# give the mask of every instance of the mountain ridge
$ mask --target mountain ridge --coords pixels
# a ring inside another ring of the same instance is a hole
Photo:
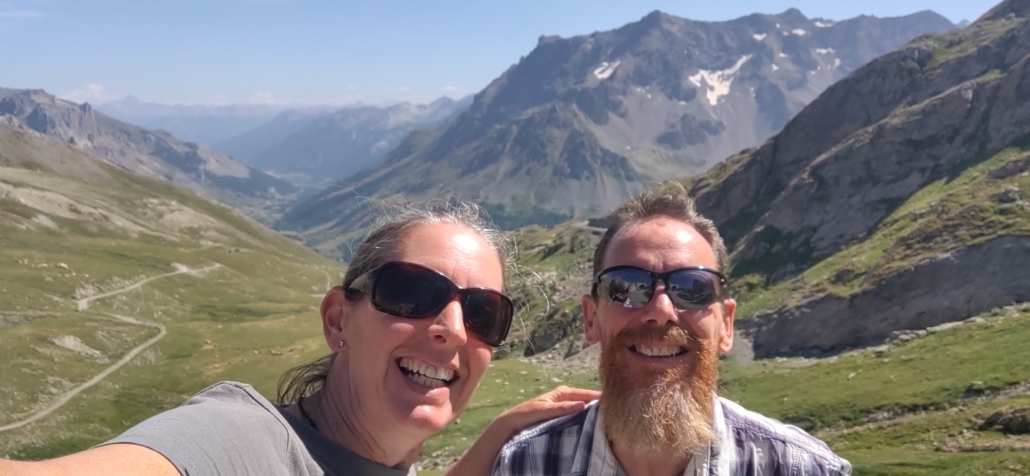
[[[257,168],[280,175],[297,176],[299,182],[306,184],[322,184],[348,176],[364,168],[390,151],[412,130],[434,127],[464,110],[471,101],[471,95],[457,100],[444,96],[428,104],[415,104],[403,102],[387,107],[364,106],[343,108],[319,113],[306,113],[298,111],[283,112],[264,125],[215,145],[214,149],[223,151]]]
[[[198,144],[182,141],[163,130],[153,131],[116,120],[94,109],[89,103],[77,104],[57,98],[41,90],[0,89],[0,115],[8,115],[33,130],[60,142],[67,143],[113,165],[140,175],[158,178],[189,187],[210,195],[222,201],[244,209],[257,216],[262,216],[261,208],[297,191],[294,186]]]
[[[621,28],[568,38],[542,36],[533,50],[477,94],[470,108],[437,131],[412,135],[372,169],[350,177],[288,211],[276,226],[306,235],[310,244],[322,250],[339,241],[331,230],[348,234],[365,226],[368,216],[353,213],[355,196],[385,201],[428,198],[446,193],[482,201],[499,220],[514,228],[530,223],[554,224],[572,217],[603,216],[626,198],[660,179],[697,173],[746,146],[760,143],[845,72],[876,56],[869,51],[888,51],[914,37],[899,30],[939,31],[954,28],[946,19],[930,12],[893,19],[858,18],[837,22],[808,19],[794,9],[779,15],[752,15],[725,22],[698,22],[655,12]],[[846,44],[868,36],[860,47]]]

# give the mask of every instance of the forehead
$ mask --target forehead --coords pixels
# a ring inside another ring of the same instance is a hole
[[[691,266],[701,266],[717,268],[717,262],[714,251],[705,239],[695,228],[680,220],[664,217],[658,217],[631,223],[616,233],[609,243],[603,258],[603,268],[622,265],[632,265],[660,272]]]
[[[503,267],[497,253],[479,233],[463,225],[451,223],[418,225],[405,233],[390,259],[420,264],[436,270],[444,274],[461,287],[487,287],[495,289],[503,289]]]

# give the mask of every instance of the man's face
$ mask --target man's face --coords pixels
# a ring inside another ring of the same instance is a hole
[[[710,343],[721,353],[729,352],[733,344],[733,331],[732,320],[736,302],[728,300],[700,309],[677,310],[665,292],[663,284],[659,284],[655,296],[641,309],[628,308],[601,297],[595,301],[591,296],[584,296],[582,303],[583,308],[586,340],[589,344],[610,342],[624,332],[636,332],[643,328],[656,328],[677,327],[687,332],[690,336]],[[604,268],[623,265],[631,265],[657,272],[664,272],[682,267],[701,266],[717,269],[717,259],[710,245],[693,227],[681,221],[670,218],[658,217],[629,225],[616,234],[609,243],[603,261]],[[626,361],[632,370],[648,371],[681,366],[688,360],[689,352],[669,357],[647,357],[629,348],[619,350],[627,355]]]
[[[582,302],[587,343],[601,343],[602,354],[601,375],[603,392],[602,409],[609,438],[623,438],[640,451],[693,451],[712,437],[711,426],[712,397],[716,386],[718,353],[729,352],[733,342],[732,318],[736,302],[727,300],[697,309],[677,309],[665,291],[661,282],[651,300],[641,309],[629,308],[603,297],[584,296]],[[604,256],[603,267],[630,265],[658,272],[664,272],[684,267],[701,266],[717,269],[717,259],[709,244],[693,227],[679,220],[661,217],[631,224],[616,234],[610,242]]]

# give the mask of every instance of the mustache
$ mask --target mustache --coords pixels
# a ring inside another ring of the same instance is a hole
[[[617,344],[627,346],[634,343],[655,343],[659,342],[681,346],[689,349],[698,347],[701,343],[700,339],[692,335],[684,329],[676,326],[662,327],[646,326],[627,330],[622,332],[617,335],[615,340]]]

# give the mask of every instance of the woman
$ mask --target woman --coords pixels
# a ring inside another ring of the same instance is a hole
[[[280,407],[274,406],[247,385],[227,381],[207,388],[179,407],[149,419],[102,446],[73,455],[38,463],[0,462],[0,474],[161,475],[245,474],[250,475],[408,475],[426,439],[454,421],[466,407],[489,365],[493,349],[505,339],[513,312],[511,300],[501,293],[509,257],[505,241],[475,205],[453,203],[409,211],[379,224],[356,250],[342,284],[328,292],[321,306],[323,333],[332,353],[316,362],[289,372],[280,383]],[[599,393],[561,388],[504,412],[487,430],[450,472],[459,475],[489,474],[494,459],[504,441],[516,431],[535,422],[579,411]]]

